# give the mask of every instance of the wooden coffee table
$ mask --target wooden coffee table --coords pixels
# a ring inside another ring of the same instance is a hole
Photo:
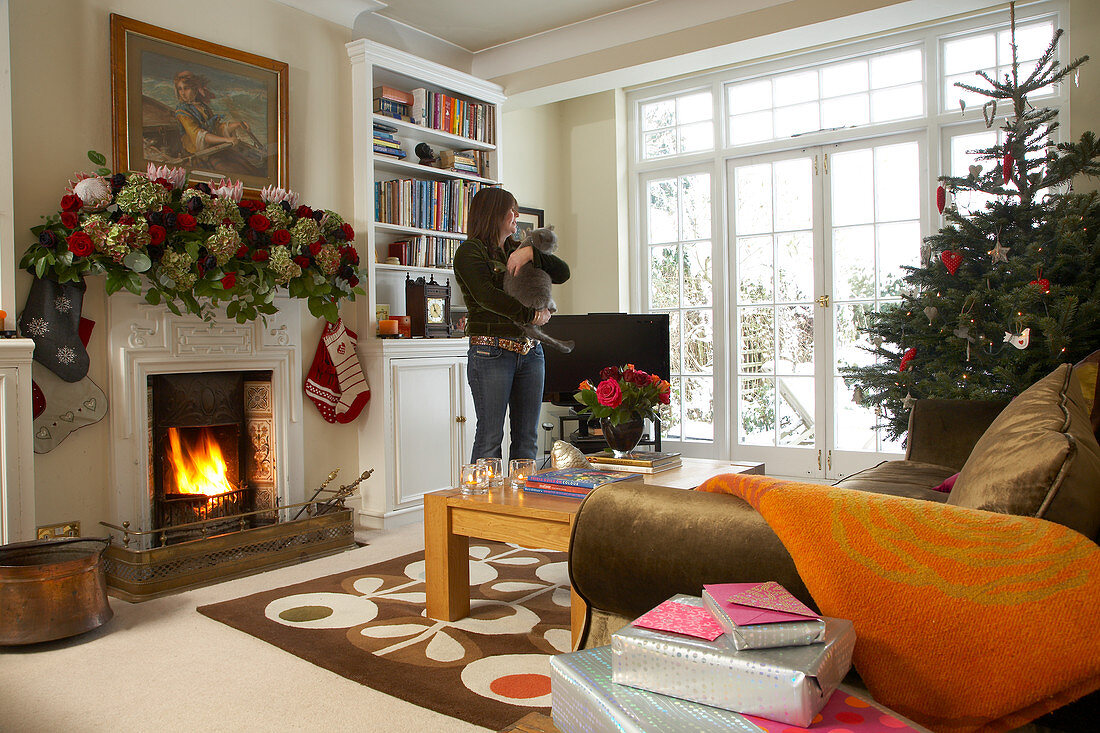
[[[455,488],[424,494],[425,567],[427,616],[435,619],[454,621],[468,616],[470,608],[469,585],[469,539],[474,538],[512,543],[526,548],[568,551],[572,525],[581,501],[576,499],[516,491],[504,486],[482,495],[465,495]],[[685,458],[679,468],[657,474],[638,474],[645,484],[691,489],[713,476],[724,473],[764,474],[764,464]],[[571,589],[570,623],[574,648],[583,629],[586,611],[583,600]]]

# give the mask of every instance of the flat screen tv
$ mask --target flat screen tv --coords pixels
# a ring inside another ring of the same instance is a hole
[[[547,333],[559,339],[576,341],[572,353],[564,354],[549,346],[544,346],[545,362],[544,401],[567,406],[579,406],[573,398],[579,383],[586,378],[597,383],[600,370],[606,366],[633,363],[638,369],[669,379],[669,314],[656,314],[591,313],[586,315],[554,315],[544,328]]]

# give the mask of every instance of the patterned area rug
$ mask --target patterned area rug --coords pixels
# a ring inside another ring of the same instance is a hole
[[[425,617],[424,557],[422,551],[374,565],[199,608],[200,613],[256,637],[319,666],[377,690],[440,713],[497,731],[534,710],[548,714],[550,703],[549,656],[570,650],[569,591],[565,553],[529,550],[500,543],[473,540],[470,548],[471,616],[455,622],[436,621]]]

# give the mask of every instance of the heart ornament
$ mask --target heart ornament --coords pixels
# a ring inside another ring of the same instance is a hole
[[[1050,294],[1050,283],[1048,279],[1044,278],[1040,278],[1030,281],[1029,284],[1036,285],[1042,293],[1046,294]]]
[[[74,412],[70,410],[60,415],[59,414],[59,419],[68,422],[73,422],[75,418]]]
[[[97,406],[97,401],[95,397],[89,398],[83,401],[83,407],[88,410],[94,412]]]
[[[42,427],[35,433],[35,437],[41,440],[47,440],[51,438],[51,433],[46,427]]]
[[[959,253],[949,250],[942,252],[940,258],[948,271],[951,275],[955,274],[963,260],[963,256]]]
[[[1015,334],[1006,331],[1004,337],[1004,342],[1009,343],[1017,349],[1022,350],[1026,349],[1028,347],[1030,338],[1030,327],[1021,330],[1023,331],[1019,334]]]

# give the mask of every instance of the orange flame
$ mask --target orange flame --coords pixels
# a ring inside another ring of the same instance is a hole
[[[195,494],[214,496],[235,490],[226,477],[228,467],[224,459],[219,445],[211,432],[205,428],[201,430],[195,444],[185,451],[181,446],[180,432],[175,428],[170,428],[168,432],[169,444],[168,459],[176,478],[176,493]]]

